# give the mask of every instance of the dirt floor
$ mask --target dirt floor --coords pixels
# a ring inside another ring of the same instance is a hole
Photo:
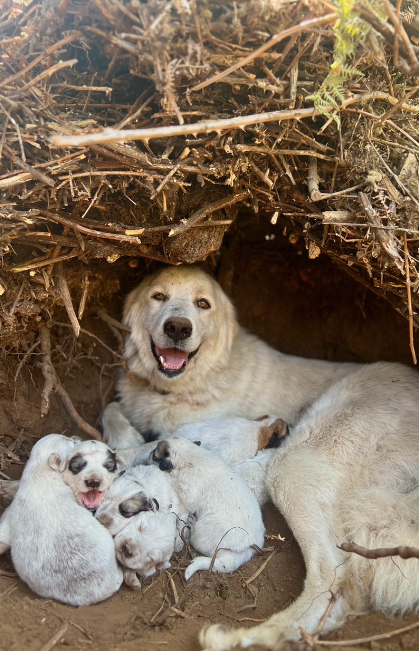
[[[266,547],[277,550],[262,573],[247,586],[245,580],[252,576],[270,554],[257,555],[237,572],[229,576],[199,572],[186,587],[181,570],[188,560],[184,552],[174,558],[171,570],[145,580],[141,591],[133,591],[124,586],[113,598],[96,606],[75,609],[35,596],[14,574],[10,558],[6,555],[0,558],[0,651],[39,651],[66,620],[71,623],[56,648],[126,651],[158,648],[182,651],[198,649],[197,635],[201,627],[212,622],[250,626],[290,604],[302,590],[304,576],[304,565],[299,549],[282,517],[271,504],[263,510],[268,535],[285,537],[285,541],[266,539]],[[280,224],[274,227],[252,222],[243,217],[235,231],[227,238],[224,252],[208,261],[208,268],[217,276],[236,306],[241,323],[284,352],[323,359],[372,362],[381,359],[410,363],[407,322],[383,300],[355,283],[324,256],[312,261],[308,259],[302,238],[292,244]],[[55,397],[48,418],[41,419],[39,409],[42,384],[40,371],[34,367],[35,355],[14,381],[14,377],[22,352],[10,351],[0,358],[0,471],[14,478],[19,477],[33,443],[43,435],[53,432],[78,434]],[[68,330],[55,328],[53,334],[53,360],[62,381],[82,416],[92,424],[97,423],[103,407],[112,395],[115,374],[118,370],[113,357],[99,342],[83,334],[77,344]],[[109,313],[120,319],[123,295],[139,282],[146,269],[142,262],[134,269],[125,258],[96,271],[113,280],[113,293],[105,303]],[[416,616],[390,620],[380,615],[371,615],[349,623],[342,629],[332,634],[330,639],[350,639],[383,632],[415,622]],[[367,648],[388,650],[419,649],[419,630],[389,640],[368,644]],[[104,324],[88,315],[82,322],[83,328],[94,333],[110,347],[117,349],[115,340]],[[178,612],[166,617],[166,609],[174,603],[172,577],[178,597],[188,592]],[[155,626],[165,616],[165,624]],[[63,313],[59,320],[67,320]]]

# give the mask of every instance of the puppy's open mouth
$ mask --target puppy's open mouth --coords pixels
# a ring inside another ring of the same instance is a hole
[[[80,502],[86,509],[91,510],[96,510],[103,500],[105,495],[104,491],[93,490],[86,492],[78,492],[78,498]]]
[[[151,339],[151,348],[153,355],[158,363],[158,370],[165,375],[169,377],[174,377],[179,375],[184,372],[188,363],[193,356],[195,356],[199,349],[199,347],[194,351],[190,352],[177,348],[160,348],[156,346],[152,338]]]

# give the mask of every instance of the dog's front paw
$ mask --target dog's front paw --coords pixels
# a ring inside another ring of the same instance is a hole
[[[135,590],[141,589],[141,583],[135,571],[129,570],[124,570],[124,583],[130,587]]]

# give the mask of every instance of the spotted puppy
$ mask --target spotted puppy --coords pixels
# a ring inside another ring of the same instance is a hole
[[[61,462],[60,471],[66,484],[70,486],[79,503],[86,508],[93,511],[97,509],[103,500],[107,491],[117,476],[118,464],[125,467],[125,462],[104,443],[93,440],[79,442],[69,456]]]
[[[191,529],[190,540],[192,546],[203,555],[194,559],[185,571],[185,578],[189,579],[197,570],[208,570],[212,562],[212,557],[218,548],[217,556],[213,566],[216,571],[227,573],[235,570],[242,564],[250,559],[254,553],[253,545],[263,547],[264,539],[264,527],[260,510],[255,496],[243,480],[222,460],[209,451],[184,438],[175,436],[160,442],[150,456],[150,463],[170,473],[173,484],[189,513],[194,514],[196,519]]]
[[[173,514],[178,518],[179,531],[186,524],[188,513],[172,484],[170,477],[162,474],[158,469],[152,466],[138,466],[121,473],[109,489],[102,503],[97,510],[95,516],[107,529],[113,537],[126,526],[130,520],[140,513],[147,512],[166,514]],[[176,551],[180,551],[183,544],[179,533],[176,545]]]
[[[175,548],[175,543],[178,537],[176,521],[176,516],[172,513],[145,511],[132,518],[128,523],[116,536],[114,540],[117,558],[124,567],[124,580],[126,584],[135,589],[141,588],[141,584],[136,574],[146,577],[153,575],[156,571],[171,568],[170,560]]]
[[[116,562],[114,544],[111,536],[81,504],[75,496],[82,491],[75,481],[64,481],[72,460],[83,445],[61,435],[51,434],[38,441],[33,448],[14,500],[0,519],[0,554],[10,548],[14,566],[20,577],[34,592],[43,597],[50,598],[75,606],[84,606],[96,603],[109,597],[121,586],[123,575]],[[100,487],[104,488],[108,482],[101,479]],[[90,475],[86,473],[86,481],[90,481]],[[84,445],[83,454],[87,453]]]
[[[260,450],[268,448],[278,448],[288,433],[288,426],[283,420],[276,416],[265,416],[260,419],[253,421],[238,417],[228,419],[183,425],[175,434],[194,442],[199,440],[202,446],[220,457],[230,466],[235,466],[255,457]]]

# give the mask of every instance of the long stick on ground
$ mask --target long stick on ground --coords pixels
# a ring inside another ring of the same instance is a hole
[[[343,551],[356,554],[368,559],[376,559],[394,556],[398,556],[403,559],[419,558],[419,548],[404,546],[399,546],[391,548],[385,548],[369,549],[356,544],[357,543],[344,543],[338,548]]]
[[[316,646],[345,647],[356,647],[357,645],[387,639],[395,636],[401,634],[408,632],[415,629],[419,627],[419,621],[408,626],[385,633],[372,636],[368,637],[360,638],[349,640],[337,640],[331,641],[327,640],[318,640],[315,642]]]

